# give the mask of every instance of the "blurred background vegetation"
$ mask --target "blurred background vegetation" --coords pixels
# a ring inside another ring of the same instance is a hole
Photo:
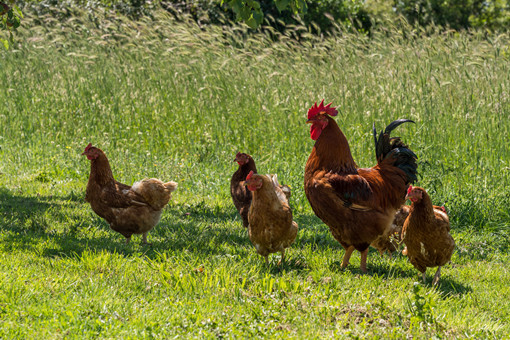
[[[260,22],[263,27],[271,27],[281,31],[292,25],[304,25],[317,34],[327,34],[340,25],[347,29],[353,29],[369,34],[376,27],[380,27],[403,19],[410,25],[427,29],[433,27],[443,29],[463,30],[482,29],[491,32],[509,31],[510,23],[510,0],[326,0],[259,0],[87,0],[52,0],[32,1],[19,1],[18,6],[24,11],[36,14],[47,14],[51,12],[56,17],[71,16],[75,10],[87,9],[93,17],[96,11],[114,11],[135,19],[151,15],[155,10],[163,8],[173,14],[176,18],[191,17],[200,25],[226,24],[241,20],[245,21],[249,26],[257,27]]]

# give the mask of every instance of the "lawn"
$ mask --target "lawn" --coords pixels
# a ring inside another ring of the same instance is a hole
[[[200,27],[157,12],[154,18],[136,22],[117,16],[99,13],[93,21],[85,13],[66,18],[27,15],[11,49],[0,53],[0,268],[0,338],[305,338],[505,338],[510,336],[510,230],[510,143],[510,35],[416,32],[404,26],[375,33],[370,37],[345,32],[322,38],[310,36],[302,26],[285,33],[250,33],[241,27]],[[427,285],[404,256],[382,257],[372,248],[368,258],[368,276],[359,272],[359,254],[354,255],[347,270],[339,269],[344,250],[310,208],[303,191],[303,168],[313,145],[306,122],[307,108],[324,98],[339,108],[336,120],[347,137],[356,163],[363,168],[376,164],[371,124],[381,129],[396,118],[412,118],[417,124],[405,124],[395,131],[419,157],[419,185],[427,188],[435,204],[447,205],[457,246],[451,263],[443,268],[439,287],[429,285],[434,271],[429,270]],[[152,246],[144,246],[136,235],[129,245],[93,212],[84,198],[90,163],[80,154],[89,142],[102,148],[108,156],[116,179],[128,184],[148,176],[180,183],[160,222],[148,236]],[[255,253],[229,196],[229,179],[238,166],[232,161],[237,151],[251,153],[261,173],[274,173],[292,188],[291,206],[300,230],[283,267],[276,266],[280,255],[271,255],[269,266]]]

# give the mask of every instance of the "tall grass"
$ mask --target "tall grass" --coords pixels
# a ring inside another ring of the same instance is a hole
[[[506,285],[508,257],[509,195],[510,37],[473,34],[416,32],[400,27],[374,33],[371,37],[342,32],[326,37],[310,36],[304,27],[295,27],[284,36],[268,30],[254,34],[239,26],[201,28],[185,21],[177,22],[164,13],[136,22],[106,13],[92,18],[84,14],[61,21],[51,17],[26,17],[15,46],[0,55],[0,91],[1,273],[0,319],[6,324],[0,334],[12,336],[77,337],[168,337],[179,335],[202,337],[237,337],[418,336],[508,336],[508,288],[501,288],[497,297],[487,282]],[[441,289],[411,288],[417,274],[402,256],[393,261],[370,256],[372,276],[358,277],[357,272],[338,272],[341,249],[312,212],[302,190],[304,165],[313,143],[305,123],[306,109],[323,98],[334,103],[340,113],[336,119],[347,137],[356,163],[364,168],[375,164],[371,123],[379,130],[396,118],[411,118],[417,123],[399,127],[397,133],[419,157],[419,184],[429,190],[435,203],[447,205],[458,249]],[[238,150],[252,154],[260,171],[276,173],[293,190],[291,202],[301,232],[284,270],[264,267],[247,240],[229,197],[228,184],[235,167],[231,159]],[[179,181],[179,187],[159,226],[151,233],[153,249],[127,245],[90,211],[83,198],[90,165],[80,154],[89,142],[102,148],[109,157],[116,179],[129,184],[146,176]]]

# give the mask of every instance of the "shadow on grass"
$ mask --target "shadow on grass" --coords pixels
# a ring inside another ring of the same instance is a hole
[[[0,189],[0,227],[4,234],[0,245],[7,251],[32,251],[41,243],[50,240],[55,245],[41,248],[40,254],[47,257],[66,256],[80,256],[85,250],[104,251],[119,254],[126,257],[144,255],[151,259],[157,258],[164,251],[189,251],[200,256],[236,254],[239,248],[252,249],[253,247],[235,209],[216,206],[209,207],[204,201],[191,205],[168,206],[163,213],[163,219],[149,234],[149,240],[153,246],[140,246],[141,236],[134,236],[130,244],[126,244],[123,236],[111,230],[105,221],[93,213],[83,198],[75,194],[64,196],[43,196],[31,197],[4,189]],[[300,228],[297,239],[283,266],[270,265],[269,271],[274,274],[284,271],[302,271],[308,268],[305,259],[299,254],[299,250],[308,246],[312,249],[342,249],[341,245],[333,238],[327,227],[314,214],[293,216]],[[369,259],[369,275],[377,275],[388,278],[397,277],[417,278],[418,274],[411,266],[405,269],[389,264],[389,261],[373,261],[379,254],[371,248]],[[439,287],[447,294],[467,293],[471,289],[462,285],[447,276]],[[331,271],[341,271],[340,259],[328,264]],[[347,269],[361,275],[360,269],[350,265]]]
[[[447,271],[449,266],[442,268],[442,275],[439,284],[435,287],[432,286],[432,278],[436,268],[428,268],[427,273],[427,282],[423,283],[421,274],[408,262],[406,257],[402,255],[393,254],[394,257],[392,261],[387,256],[387,260],[383,260],[375,249],[370,248],[367,265],[368,273],[363,274],[358,266],[351,264],[345,269],[341,268],[341,260],[329,262],[329,269],[334,272],[340,272],[349,271],[356,275],[378,276],[384,279],[407,278],[412,279],[425,286],[432,287],[440,291],[443,298],[453,295],[462,295],[473,291],[470,287],[459,282],[449,275]],[[405,258],[398,261],[394,261],[396,256]]]
[[[0,215],[1,231],[7,232],[4,241],[7,250],[14,249],[30,249],[37,243],[49,236],[55,234],[54,228],[47,222],[48,216],[57,221],[66,221],[68,216],[62,213],[62,202],[66,202],[72,205],[79,204],[80,198],[73,193],[65,197],[55,196],[38,196],[32,197],[24,195],[22,192],[14,193],[8,190],[2,188],[0,191]]]
[[[269,265],[268,272],[273,275],[282,274],[280,273],[292,271],[301,272],[309,269],[308,265],[305,258],[300,254],[293,253],[289,256],[288,252],[286,252],[286,258],[284,264],[279,264],[279,259],[273,257]]]
[[[344,249],[333,237],[329,230],[329,227],[324,224],[319,218],[312,214],[304,215],[303,214],[298,216],[294,216],[294,221],[298,224],[299,228],[298,236],[295,245],[299,247],[310,245],[312,250],[328,247],[334,249]]]
[[[223,245],[227,244],[231,247],[242,246],[251,246],[246,229],[234,222],[237,212],[215,207],[209,208],[203,201],[197,204],[169,207],[164,210],[162,220],[149,234],[148,239],[152,246],[140,246],[141,236],[134,235],[128,245],[122,235],[110,229],[106,221],[94,214],[83,198],[73,194],[66,196],[28,196],[4,189],[0,189],[0,228],[4,233],[1,243],[5,251],[33,251],[41,243],[51,240],[53,247],[45,247],[39,252],[43,256],[51,257],[60,256],[79,256],[87,250],[114,252],[125,257],[142,253],[150,259],[167,250],[176,251],[188,250],[205,255],[215,255],[228,253]],[[85,208],[85,213],[77,211],[81,208]]]

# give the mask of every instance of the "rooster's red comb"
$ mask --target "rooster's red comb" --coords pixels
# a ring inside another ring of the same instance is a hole
[[[311,119],[320,113],[324,113],[328,114],[332,116],[337,116],[338,112],[335,107],[331,107],[332,102],[324,106],[324,98],[318,106],[316,101],[308,111],[308,119]]]
[[[247,181],[251,179],[254,174],[254,172],[253,171],[249,171],[251,172],[247,175],[246,179]]]
[[[407,194],[410,194],[413,189],[412,185],[411,185],[408,187]]]
[[[90,143],[86,146],[85,151],[86,153],[92,146],[92,144]]]

